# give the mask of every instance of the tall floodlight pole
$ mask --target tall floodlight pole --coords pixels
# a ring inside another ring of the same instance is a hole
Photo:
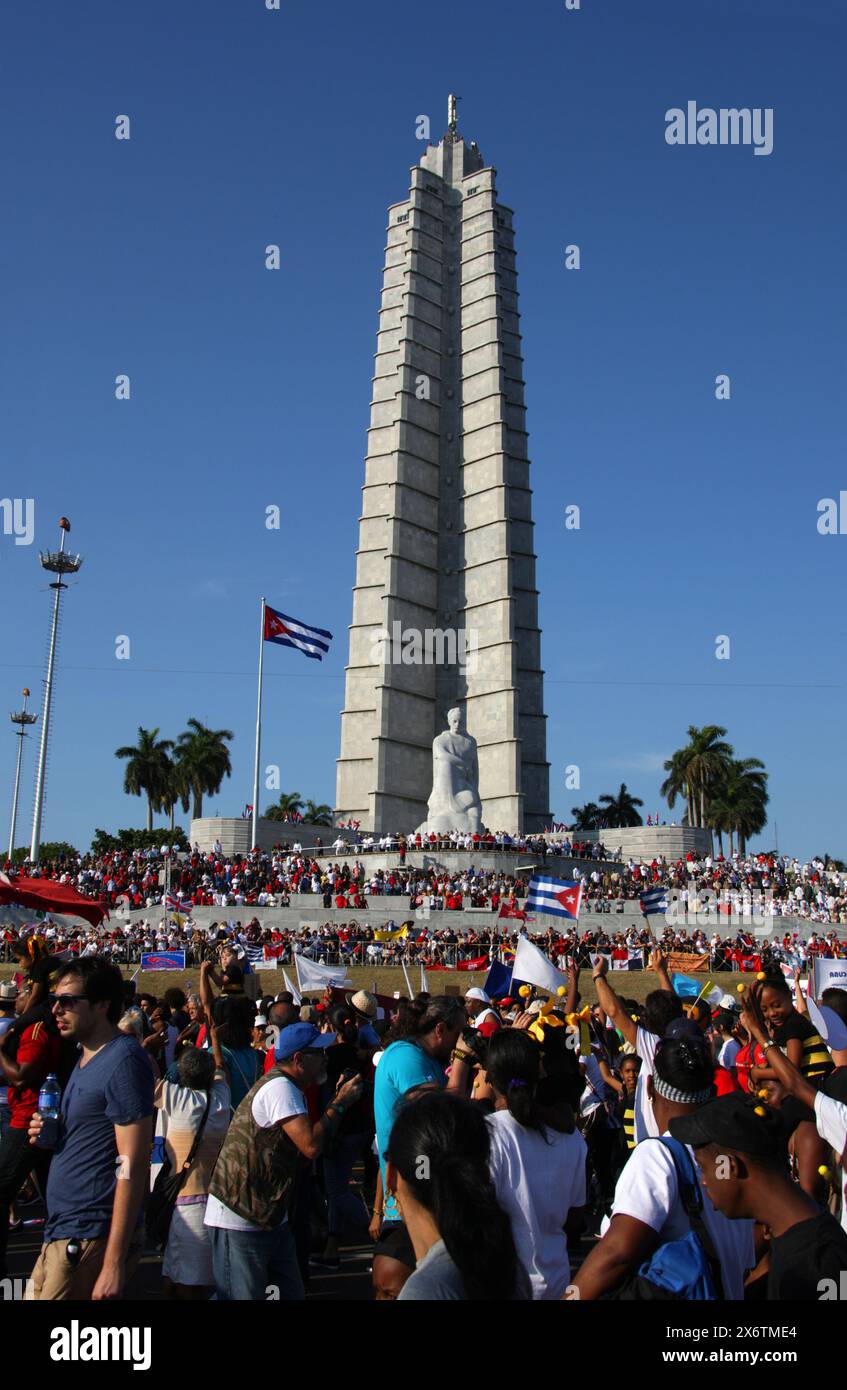
[[[56,575],[57,579],[49,584],[55,594],[54,600],[48,663],[43,702],[39,755],[36,780],[30,860],[37,863],[39,857],[46,760],[53,689],[55,658],[62,591],[68,587],[62,580],[63,575],[78,572],[84,559],[80,556],[66,553],[64,548],[66,535],[70,530],[70,521],[62,516],[59,521],[61,532],[59,549],[55,552],[41,552],[39,557],[42,568]]]
[[[36,722],[37,716],[27,711],[27,700],[30,695],[30,690],[24,687],[23,692],[24,701],[22,710],[11,714],[10,718],[13,724],[17,726],[17,736],[19,740],[17,755],[11,818],[8,858],[11,863],[15,846],[16,826],[23,747],[23,739],[27,737],[26,728]]]

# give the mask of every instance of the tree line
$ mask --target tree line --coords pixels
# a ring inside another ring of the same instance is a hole
[[[663,763],[666,776],[659,791],[672,810],[678,799],[685,804],[682,825],[706,828],[717,835],[719,850],[723,853],[723,834],[729,835],[729,852],[745,853],[747,840],[762,831],[767,823],[768,777],[764,763],[756,758],[738,759],[731,744],[725,741],[727,729],[714,725],[699,727],[692,725],[687,730],[688,742]],[[625,784],[621,784],[618,794],[602,794],[597,801],[572,809],[575,829],[584,830],[640,826],[644,823],[638,809],[644,801],[631,795]]]

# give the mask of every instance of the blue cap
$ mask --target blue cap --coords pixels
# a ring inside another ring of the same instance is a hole
[[[323,1034],[310,1023],[298,1022],[284,1028],[280,1031],[275,1049],[275,1061],[287,1060],[296,1053],[308,1049],[326,1049],[336,1044],[336,1036],[334,1032]]]

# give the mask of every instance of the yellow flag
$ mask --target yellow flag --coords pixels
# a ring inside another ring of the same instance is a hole
[[[408,924],[399,929],[394,931],[374,931],[374,940],[379,943],[384,943],[396,941],[403,939],[408,935]]]

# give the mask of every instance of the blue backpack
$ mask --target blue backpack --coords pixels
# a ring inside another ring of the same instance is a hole
[[[616,1299],[650,1301],[656,1300],[713,1301],[724,1299],[719,1260],[703,1220],[702,1192],[695,1168],[686,1147],[668,1135],[659,1140],[671,1155],[676,1169],[680,1199],[688,1217],[691,1229],[685,1236],[662,1243],[616,1293]]]

